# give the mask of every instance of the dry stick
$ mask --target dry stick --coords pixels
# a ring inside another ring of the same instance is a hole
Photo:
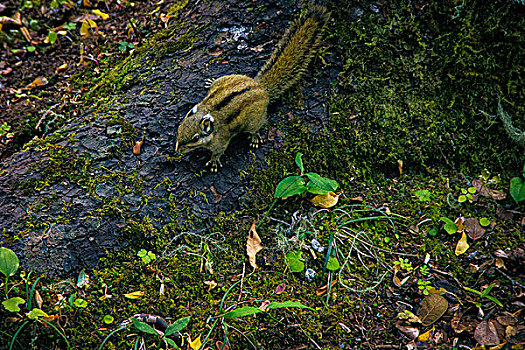
[[[238,302],[240,302],[242,295],[243,284],[245,273],[245,267],[246,265],[244,261],[243,264],[243,270],[241,278],[240,289],[238,300]]]

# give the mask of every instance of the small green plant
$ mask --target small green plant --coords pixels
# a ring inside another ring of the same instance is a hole
[[[484,227],[485,227],[489,226],[491,222],[489,218],[484,217],[480,219],[480,225]]]
[[[477,190],[476,187],[470,186],[472,187],[470,187],[466,189],[465,188],[461,189],[461,193],[462,193],[458,198],[458,202],[461,203],[463,203],[467,201],[468,200],[472,200],[473,198],[473,194],[475,194]]]
[[[144,250],[146,249],[141,249],[137,254],[137,256],[139,256],[145,264],[149,264],[151,261],[156,259],[156,255],[153,252],[149,251]]]
[[[492,301],[493,302],[497,305],[501,307],[503,306],[501,302],[497,299],[494,297],[489,295],[489,294],[495,285],[496,284],[491,284],[491,285],[484,289],[483,292],[478,291],[468,287],[464,287],[465,290],[476,294],[480,296],[480,298],[486,298]],[[476,302],[476,307],[481,307],[481,302]]]
[[[276,198],[284,198],[308,192],[314,194],[325,194],[336,191],[339,186],[338,182],[321,176],[316,173],[312,172],[305,173],[305,171],[302,160],[303,153],[298,152],[295,158],[295,162],[301,172],[300,175],[296,175],[288,176],[279,182],[276,188],[274,196]],[[304,177],[308,178],[308,182],[306,181]]]
[[[425,189],[421,190],[419,190],[415,192],[416,197],[417,197],[420,202],[426,202],[430,201],[431,197],[431,193],[429,190]]]
[[[68,31],[71,30],[75,30],[77,26],[77,24],[72,22],[67,23],[62,26],[63,29]]]
[[[404,270],[408,272],[412,271],[413,269],[413,268],[410,261],[409,262],[408,258],[405,259],[400,257],[398,261],[394,261],[394,266],[399,266],[400,270]]]
[[[426,281],[422,279],[419,279],[418,282],[418,288],[424,295],[428,295],[430,291],[432,288],[430,285],[431,282],[430,281]]]
[[[451,235],[456,233],[457,231],[457,227],[455,223],[450,219],[446,217],[441,217],[440,220],[444,222],[444,228],[447,233]]]
[[[132,327],[141,332],[138,336],[137,341],[142,337],[141,333],[153,335],[158,337],[159,343],[165,342],[175,349],[180,349],[176,343],[169,337],[177,333],[186,328],[189,323],[191,317],[188,316],[177,320],[172,324],[168,326],[163,335],[160,335],[153,327],[146,323],[140,321],[133,317],[132,316],[131,321]],[[103,341],[97,350],[101,350],[110,337],[114,334],[126,328],[127,328],[128,324],[115,330],[108,335]],[[113,322],[113,317],[109,316],[111,320],[109,323]],[[107,316],[103,318],[106,319]],[[105,319],[104,322],[107,323]]]
[[[136,46],[132,43],[130,43],[123,41],[125,42],[121,42],[118,49],[122,52],[126,52],[129,49],[134,49],[135,47]]]
[[[4,123],[0,124],[0,136],[8,135],[9,131],[10,133],[11,128],[6,122],[2,122]]]
[[[424,265],[420,267],[420,271],[421,275],[425,276],[429,274],[429,267],[426,265]]]
[[[518,177],[515,177],[510,180],[510,194],[517,204],[518,203],[524,200],[525,200],[525,165],[523,168],[523,176],[522,178]]]
[[[302,272],[305,268],[304,260],[302,257],[302,253],[303,252],[294,250],[295,251],[290,251],[286,253],[286,259],[289,267],[292,272]]]

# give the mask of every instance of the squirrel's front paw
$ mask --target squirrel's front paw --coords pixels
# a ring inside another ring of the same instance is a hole
[[[219,159],[212,159],[206,163],[206,167],[210,167],[210,172],[215,173],[217,172],[220,167],[222,167],[222,165]]]
[[[255,149],[259,148],[259,147],[262,142],[262,140],[259,134],[257,133],[255,134],[250,135],[250,148]]]

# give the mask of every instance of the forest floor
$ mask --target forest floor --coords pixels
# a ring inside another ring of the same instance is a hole
[[[0,286],[0,349],[92,349],[165,348],[202,349],[525,349],[525,132],[525,27],[525,6],[513,1],[363,1],[327,2],[333,21],[305,80],[269,109],[269,123],[262,131],[264,143],[258,150],[249,150],[245,136],[237,137],[222,159],[224,166],[216,175],[203,168],[210,155],[200,150],[184,156],[175,153],[176,128],[186,113],[206,95],[205,80],[236,72],[255,77],[291,21],[300,15],[301,1],[112,1],[26,0],[0,4],[0,105],[0,244],[0,271],[8,276]],[[330,203],[310,193],[284,195],[277,185],[289,175],[331,186]]]

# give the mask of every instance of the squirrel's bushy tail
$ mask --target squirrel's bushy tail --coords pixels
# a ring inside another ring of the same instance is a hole
[[[299,80],[306,71],[310,62],[315,55],[316,49],[322,38],[323,32],[329,18],[329,14],[324,7],[314,6],[304,15],[292,23],[285,33],[278,45],[255,79],[264,86],[268,93],[271,101],[278,99],[285,90],[289,88]]]

